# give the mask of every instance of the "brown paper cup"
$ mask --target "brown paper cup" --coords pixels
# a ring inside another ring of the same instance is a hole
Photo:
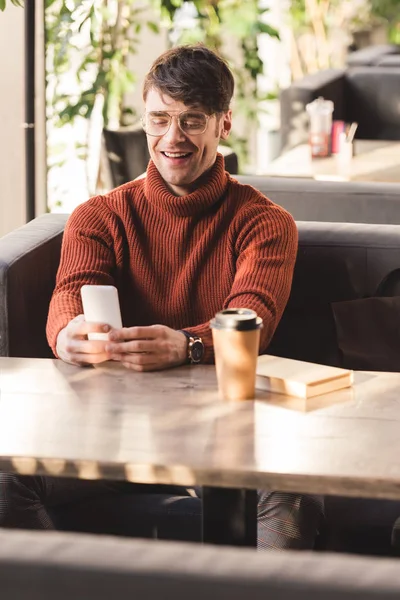
[[[236,309],[236,315],[231,308],[230,311],[221,311],[211,322],[219,393],[222,398],[230,400],[240,400],[253,399],[255,395],[256,366],[259,349],[261,321],[254,312],[246,309]],[[249,322],[245,322],[247,316]]]

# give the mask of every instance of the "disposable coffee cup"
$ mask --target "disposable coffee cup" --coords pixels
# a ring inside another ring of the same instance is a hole
[[[212,332],[219,393],[222,398],[230,400],[240,400],[253,399],[255,395],[256,368],[260,339],[260,330],[263,326],[262,320],[254,311],[242,308],[224,310],[216,314],[215,318],[210,321]]]

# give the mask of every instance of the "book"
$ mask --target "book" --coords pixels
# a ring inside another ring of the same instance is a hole
[[[256,379],[256,387],[259,389],[307,399],[312,397],[352,386],[353,382],[353,371],[346,369],[269,355],[262,355],[257,358]]]

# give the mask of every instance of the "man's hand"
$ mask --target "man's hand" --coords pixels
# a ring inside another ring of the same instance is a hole
[[[100,363],[110,359],[105,349],[105,347],[108,341],[96,340],[87,340],[87,334],[92,332],[103,333],[111,331],[110,325],[85,322],[84,315],[79,315],[71,320],[65,328],[60,331],[57,338],[56,350],[59,357],[65,362],[81,366]]]
[[[187,361],[187,339],[183,333],[162,325],[151,325],[153,326],[113,329],[109,336],[110,341],[105,345],[111,359],[120,361],[126,367],[138,371],[152,371],[165,369],[183,364]]]

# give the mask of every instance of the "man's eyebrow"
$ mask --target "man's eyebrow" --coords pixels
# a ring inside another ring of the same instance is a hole
[[[161,114],[179,114],[185,112],[202,112],[206,113],[206,111],[199,106],[192,106],[194,107],[187,108],[183,110],[170,110],[166,109],[162,110],[156,110],[148,111],[148,114],[156,115]]]

